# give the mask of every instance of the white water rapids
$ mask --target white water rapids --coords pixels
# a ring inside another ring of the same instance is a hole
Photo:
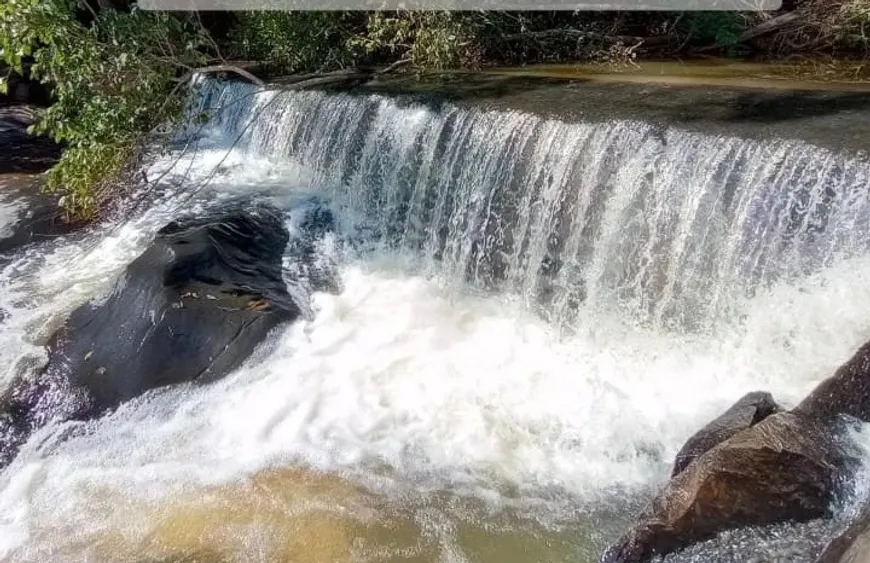
[[[39,431],[0,478],[0,561],[591,561],[624,522],[627,507],[665,479],[674,454],[687,437],[748,390],[769,389],[782,404],[794,404],[870,337],[869,162],[861,156],[837,154],[794,140],[747,141],[628,122],[562,123],[526,114],[413,103],[390,97],[308,92],[258,92],[246,85],[207,82],[202,104],[217,110],[196,141],[160,160],[146,173],[167,189],[131,218],[26,250],[0,273],[0,306],[9,313],[0,336],[0,358],[12,376],[74,307],[103,293],[158,229],[175,216],[241,193],[266,198],[287,209],[291,229],[294,209],[316,196],[337,211],[341,228],[322,253],[340,264],[342,293],[314,295],[314,319],[279,329],[241,369],[215,384],[156,392],[88,426],[89,432],[62,441],[63,425]]]

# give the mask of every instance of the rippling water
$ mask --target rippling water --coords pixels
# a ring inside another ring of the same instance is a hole
[[[292,230],[294,210],[316,198],[338,211],[339,229],[320,251],[340,266],[342,293],[314,295],[314,319],[278,329],[243,367],[214,385],[180,387],[151,394],[88,426],[88,433],[61,441],[71,422],[41,430],[0,478],[0,558],[6,561],[592,561],[668,473],[673,455],[689,435],[746,391],[767,388],[784,404],[796,402],[870,336],[870,257],[866,254],[869,163],[860,156],[836,154],[796,141],[743,141],[625,122],[591,124],[546,121],[528,114],[422,106],[377,96],[257,92],[244,85],[206,83],[202,107],[221,107],[195,143],[154,163],[147,176],[161,179],[162,194],[131,217],[22,251],[0,272],[0,307],[9,312],[0,341],[5,380],[42,357],[42,342],[75,306],[102,293],[168,219],[242,194],[268,199],[285,210]]]

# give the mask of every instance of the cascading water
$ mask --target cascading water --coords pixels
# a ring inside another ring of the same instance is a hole
[[[0,355],[13,372],[41,353],[40,341],[76,305],[101,293],[162,225],[179,213],[241,193],[271,200],[290,213],[316,196],[338,211],[342,232],[321,251],[340,266],[343,288],[339,295],[317,294],[313,319],[280,329],[240,370],[213,385],[165,390],[137,400],[65,440],[73,423],[49,426],[34,436],[0,480],[0,559],[11,561],[214,561],[591,561],[653,487],[661,483],[682,440],[739,396],[752,389],[767,389],[787,405],[799,399],[870,336],[870,257],[868,251],[870,160],[790,140],[750,141],[634,122],[566,123],[520,112],[490,111],[383,96],[302,91],[261,91],[239,83],[204,81],[198,109],[210,115],[176,151],[146,171],[165,191],[134,217],[28,250],[12,258],[1,275],[0,306],[9,313],[0,342]]]
[[[709,329],[729,318],[735,300],[775,280],[800,278],[840,258],[863,254],[868,246],[867,164],[794,141],[755,142],[694,134],[637,123],[567,124],[522,113],[482,112],[449,107],[434,111],[381,97],[329,96],[316,92],[278,92],[256,95],[251,103],[235,104],[230,100],[253,97],[252,87],[244,84],[212,85],[204,100],[227,108],[218,119],[222,133],[252,153],[280,160],[288,158],[306,169],[312,188],[328,193],[353,212],[369,219],[374,230],[390,246],[417,252],[447,278],[519,294],[529,303],[544,300],[554,321],[570,321],[583,301],[598,311],[618,307],[636,319],[658,326]]]

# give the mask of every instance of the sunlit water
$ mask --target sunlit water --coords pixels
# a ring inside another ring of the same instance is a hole
[[[870,258],[866,252],[868,162],[791,141],[753,142],[652,129],[640,123],[566,124],[524,115],[410,105],[379,97],[257,93],[244,86],[210,85],[204,103],[226,107],[194,143],[151,166],[149,179],[160,178],[161,195],[129,217],[19,254],[0,273],[0,306],[9,313],[0,337],[4,381],[42,360],[42,342],[74,307],[101,294],[169,219],[242,195],[267,199],[286,210],[291,232],[295,210],[316,198],[337,211],[339,229],[321,248],[323,258],[339,264],[341,294],[314,294],[312,319],[276,330],[244,366],[216,384],[159,391],[127,405],[68,440],[69,425],[52,425],[35,435],[0,480],[0,558],[5,561],[592,561],[668,473],[673,456],[687,437],[745,392],[766,388],[783,404],[794,404],[870,336]]]

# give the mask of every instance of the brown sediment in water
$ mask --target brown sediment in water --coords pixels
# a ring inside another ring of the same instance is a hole
[[[80,492],[89,502],[75,521],[62,517],[31,531],[30,546],[5,559],[10,563],[41,561],[84,561],[98,563],[228,563],[232,562],[313,563],[371,562],[376,563],[427,563],[442,561],[449,554],[485,563],[521,563],[550,560],[592,561],[600,549],[599,542],[589,542],[590,523],[551,530],[501,510],[494,512],[481,507],[479,501],[446,493],[384,497],[340,476],[306,469],[289,467],[264,470],[240,480],[218,485],[187,488],[172,497],[148,500],[101,484]]]
[[[46,546],[55,560],[84,560],[110,563],[139,562],[198,561],[204,563],[224,561],[281,561],[307,563],[337,563],[350,560],[356,538],[365,535],[364,502],[367,496],[358,487],[341,478],[302,469],[274,469],[257,473],[246,479],[226,484],[189,488],[174,496],[152,501],[125,495],[107,486],[88,487],[89,508],[108,520],[94,523],[85,530],[67,521],[62,530],[52,526],[36,532],[30,543]],[[32,561],[33,551],[14,554],[8,561]]]
[[[861,64],[846,61],[826,62],[757,62],[718,60],[698,61],[642,61],[617,67],[591,64],[563,65],[540,65],[525,67],[511,67],[487,69],[484,74],[512,76],[531,76],[590,81],[600,83],[663,84],[688,87],[697,86],[727,87],[771,90],[846,92],[870,92],[870,76]]]

